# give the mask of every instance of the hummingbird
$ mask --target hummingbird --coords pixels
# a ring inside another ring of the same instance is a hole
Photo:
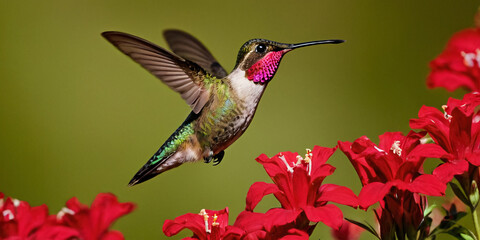
[[[202,160],[209,164],[213,159],[213,165],[218,165],[224,157],[225,149],[233,143],[243,134],[250,124],[255,114],[259,102],[268,84],[274,76],[284,55],[292,50],[303,47],[321,44],[337,44],[345,41],[337,39],[313,41],[293,44],[281,43],[264,39],[252,39],[244,43],[239,50],[234,69],[228,74],[203,44],[194,37],[187,33],[179,30],[166,30],[163,35],[173,53],[142,38],[125,33],[113,31],[103,32],[102,36],[117,48],[159,79],[169,87],[180,94],[191,108],[191,112],[183,122],[129,182],[129,187],[150,179],[163,172],[179,166],[184,163]]]

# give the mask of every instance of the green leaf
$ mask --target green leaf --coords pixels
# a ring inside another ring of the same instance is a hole
[[[451,182],[449,184],[452,189],[454,193],[462,202],[468,206],[472,207],[472,205],[458,185],[455,184]]]
[[[465,212],[459,212],[453,217],[455,217],[455,221],[457,221],[457,222],[462,218],[466,216],[468,214]]]
[[[426,239],[428,236],[429,235],[428,230],[430,227],[432,223],[432,218],[425,216],[422,221],[419,227],[418,228],[419,237],[417,238],[420,240]]]
[[[447,214],[442,220],[437,228],[444,229],[448,229],[452,227],[457,224],[458,221],[462,218],[468,214],[465,212],[459,212],[454,215],[450,215],[450,214],[448,211]]]
[[[427,206],[429,207],[425,209],[424,212],[424,217],[426,217],[430,215],[435,208],[439,207],[439,206],[435,204],[431,204],[433,205]]]
[[[460,240],[476,240],[476,238],[474,234],[468,229],[462,226],[458,225],[456,227],[449,229],[446,233]]]
[[[374,228],[370,224],[366,223],[364,223],[350,219],[346,218],[344,219],[364,229],[372,234],[378,239],[380,239],[379,235],[378,234]]]
[[[469,235],[462,233],[460,235],[463,239],[468,240],[474,240],[474,238]]]

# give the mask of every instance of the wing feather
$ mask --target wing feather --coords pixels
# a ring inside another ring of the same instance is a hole
[[[218,62],[208,50],[201,42],[191,35],[185,32],[178,30],[164,30],[164,36],[168,44],[174,53],[180,56],[197,64],[217,78],[223,78],[228,75],[225,70]]]
[[[121,51],[154,75],[172,89],[179,93],[182,97],[190,106],[195,113],[199,113],[209,98],[209,92],[205,89],[204,80],[207,74],[203,68],[190,60],[179,57],[156,45],[138,37],[129,34],[118,32],[105,32],[101,34],[110,42]]]

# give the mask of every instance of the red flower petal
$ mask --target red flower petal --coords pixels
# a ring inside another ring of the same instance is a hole
[[[363,187],[358,197],[359,200],[359,204],[362,209],[366,209],[370,206],[374,204],[379,201],[381,201],[390,190],[392,186],[390,183],[384,184],[386,183],[374,182],[369,184],[368,184]]]
[[[288,234],[280,238],[278,239],[280,240],[307,240],[309,239],[309,235],[305,232],[297,229],[289,229],[287,233]]]
[[[455,99],[450,97],[447,104],[447,108],[445,110],[448,114],[452,115],[453,109],[457,108],[462,111],[464,115],[469,116],[474,114],[476,108],[480,103],[480,93],[478,92],[472,92],[474,93],[469,93],[465,94],[461,100]]]
[[[409,157],[413,157],[413,156],[417,157],[428,158],[444,158],[449,157],[449,155],[443,148],[436,144],[419,144],[411,153],[410,151]]]
[[[135,208],[134,204],[130,203],[119,203],[116,196],[110,193],[99,193],[91,205],[90,214],[90,218],[92,222],[97,224],[96,228],[102,232],[107,231],[111,224],[117,219],[122,216],[131,212]]]
[[[463,73],[459,72],[455,72],[450,69],[436,69],[431,72],[427,78],[427,85],[429,88],[444,87],[448,91],[452,92],[459,88],[472,89],[476,88],[473,82],[471,77]]]
[[[408,188],[411,192],[416,193],[420,193],[431,196],[441,196],[445,195],[446,185],[447,184],[441,181],[440,180],[440,179],[435,176],[427,174],[423,174],[414,179],[414,181],[410,184]]]
[[[312,159],[315,159],[315,165],[312,169],[312,172],[316,167],[317,166],[321,166],[321,165],[326,163],[326,162],[336,150],[337,148],[337,146],[333,147],[335,148],[330,148],[318,146],[314,146],[313,150],[312,151]]]
[[[18,229],[19,236],[26,238],[40,228],[45,222],[47,218],[48,214],[48,209],[46,205],[43,205],[35,207],[30,207],[28,203],[21,200],[16,210],[16,214],[15,218],[17,219]]]
[[[65,213],[59,221],[59,222],[65,226],[71,227],[75,229],[79,232],[81,238],[86,240],[101,239],[108,235],[110,225],[118,218],[132,211],[135,207],[133,203],[125,202],[127,203],[119,203],[115,195],[108,193],[101,193],[97,195],[90,208],[80,203],[75,197],[66,202],[67,207],[69,212]]]
[[[76,197],[73,197],[66,202],[66,207],[74,212],[78,212],[85,209],[88,209],[88,206],[81,203],[80,202]]]
[[[352,190],[346,187],[333,184],[325,184],[320,187],[319,192],[319,198],[317,199],[317,203],[324,202],[332,202],[339,203],[343,205],[347,205],[353,207],[357,207],[358,205],[358,199],[356,195],[354,194]]]
[[[108,233],[103,236],[102,240],[123,240],[124,238],[123,234],[121,232],[117,231],[113,230],[115,231],[109,231]]]
[[[311,189],[310,186],[310,178],[306,170],[301,168],[295,168],[294,171],[292,179],[292,183],[293,189],[291,190],[295,191],[293,194],[295,198],[295,201],[294,206],[300,208],[307,205],[307,196],[316,194],[317,189]],[[313,198],[311,203],[313,206],[314,200],[314,199]]]
[[[469,165],[468,167],[468,162],[464,160],[459,160],[461,161],[455,161],[444,163],[439,166],[433,171],[433,175],[440,179],[441,182],[447,183],[451,181],[455,175],[459,175],[464,173],[464,172],[468,171]]]
[[[445,49],[440,55],[430,63],[432,71],[428,79],[428,87],[445,87],[447,90],[452,91],[457,87],[462,86],[472,91],[478,91],[480,86],[479,81],[479,69],[478,64],[480,64],[476,59],[478,46],[480,46],[480,32],[478,28],[471,28],[459,32],[452,36]],[[465,54],[473,54],[473,58],[467,61]],[[469,79],[466,78],[468,75]]]
[[[279,190],[279,191],[275,192],[274,194],[278,201],[279,201],[283,208],[290,209],[294,208],[295,204],[295,195],[294,197],[295,192],[292,188],[291,183],[291,179],[290,174],[278,174],[272,179],[275,183]]]
[[[469,147],[471,140],[471,132],[472,116],[468,116],[464,115],[460,109],[456,108],[452,110],[452,117],[450,125],[450,134],[449,136],[452,148],[458,156],[459,159],[463,158],[465,153],[465,148]]]
[[[477,149],[474,153],[470,153],[466,155],[466,158],[468,162],[475,166],[480,166],[480,151],[478,150]]]
[[[227,226],[227,228],[226,232],[223,237],[223,240],[232,240],[241,239],[242,237],[242,236],[246,235],[246,234],[245,230],[242,229],[237,227],[231,226]]]
[[[177,234],[184,229],[189,229],[194,233],[193,238],[196,239],[221,239],[221,238],[225,232],[225,230],[228,225],[228,208],[219,211],[207,210],[203,210],[200,212],[208,215],[208,223],[210,234],[207,234],[204,218],[204,215],[189,213],[177,217],[173,220],[168,219],[164,222],[162,230],[166,236],[172,236]],[[215,214],[217,217],[216,222],[218,225],[214,227],[213,224]]]
[[[304,210],[309,220],[315,222],[322,222],[328,226],[335,229],[339,229],[341,227],[343,219],[343,215],[341,211],[337,206],[330,204],[324,206],[318,207],[307,206]]]
[[[265,195],[271,194],[279,191],[277,186],[274,184],[262,182],[254,182],[256,183],[252,184],[247,194],[246,201],[246,205],[245,210],[248,211],[253,211],[256,206],[261,200]]]
[[[413,129],[425,129],[436,143],[440,145],[444,149],[448,152],[451,152],[450,142],[448,137],[449,135],[449,128],[450,122],[446,119],[444,114],[437,109],[432,107],[426,106],[422,106],[418,114],[419,119],[410,119],[410,127]]]
[[[386,152],[389,152],[392,146],[392,144],[396,141],[402,141],[402,145],[404,144],[403,141],[409,140],[400,132],[385,132],[385,133],[379,136],[379,142],[378,147]],[[415,141],[419,138],[413,138],[413,141]]]
[[[186,229],[190,230],[197,236],[201,239],[206,239],[207,235],[205,230],[205,226],[203,217],[197,214],[188,213],[177,217],[173,220],[167,219],[164,223],[162,229],[165,235],[169,237],[178,234],[181,230]]]
[[[270,229],[274,226],[279,226],[287,224],[292,222],[303,212],[299,209],[297,210],[291,209],[273,208],[269,210],[268,210],[266,214],[268,221],[265,221],[264,226],[265,224],[266,229]]]
[[[35,235],[36,239],[80,239],[80,235],[78,231],[77,230],[70,227],[59,225],[54,225],[48,224],[46,225],[45,225],[41,228],[39,230]]]
[[[236,220],[233,226],[242,229],[247,232],[250,233],[258,231],[262,231],[265,230],[264,225],[265,222],[267,222],[271,220],[268,215],[261,213],[256,213],[247,211],[243,211],[238,215]],[[234,232],[238,232],[238,230],[233,230]]]
[[[7,197],[5,200],[3,193],[0,193],[0,239],[27,239],[34,236],[37,231],[45,224],[48,214],[48,209],[46,205],[31,207],[27,202]]]
[[[373,170],[368,164],[363,156],[361,156],[353,151],[353,144],[349,142],[344,142],[338,141],[338,145],[342,152],[347,156],[351,163],[354,167],[363,185],[365,185],[377,178],[377,174]]]
[[[335,169],[335,167],[334,167],[329,164],[322,164],[321,166],[317,166],[311,173],[311,178],[314,183],[315,187],[316,187],[321,184],[325,177],[329,176],[334,173]],[[316,164],[311,164],[314,165]]]
[[[277,161],[275,161],[277,157],[274,157],[271,159],[266,155],[265,154],[261,154],[260,156],[256,158],[256,161],[262,164],[266,171],[269,176],[272,177],[278,174],[282,174],[286,171],[284,169],[287,167],[279,165]],[[273,160],[273,158],[275,158],[275,160]]]

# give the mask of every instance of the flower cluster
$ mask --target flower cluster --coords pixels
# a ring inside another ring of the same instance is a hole
[[[445,112],[443,113],[437,109],[425,106],[421,108],[418,114],[419,118],[410,120],[410,127],[417,129],[423,129],[427,131],[434,141],[446,151],[449,155],[441,158],[445,163],[437,169],[437,174],[450,180],[454,175],[467,195],[473,194],[472,181],[478,182],[478,167],[480,163],[480,117],[479,113],[475,111],[477,106],[480,105],[480,93],[470,93],[465,95],[462,100],[450,99],[446,105],[442,106]]]
[[[398,132],[388,132],[380,136],[380,142],[378,146],[364,136],[352,142],[339,142],[340,148],[350,160],[361,180],[363,187],[359,195],[359,206],[365,209],[377,202],[380,202],[380,207],[376,212],[378,219],[382,223],[380,233],[383,239],[388,239],[395,234],[415,236],[423,218],[423,213],[426,206],[426,198],[420,195],[440,196],[445,194],[446,183],[437,176],[423,173],[423,163],[426,157],[441,157],[446,154],[441,147],[435,144],[421,144],[421,139],[425,136],[426,132],[416,133],[412,131],[406,136]]]
[[[125,238],[120,232],[109,229],[110,225],[118,218],[132,211],[135,206],[131,203],[119,203],[116,197],[112,194],[98,194],[90,208],[82,204],[75,198],[70,199],[62,210],[57,215],[49,215],[47,206],[43,205],[35,207],[31,207],[27,202],[6,197],[0,192],[0,211],[2,215],[0,218],[0,239],[25,239],[32,240],[55,239],[72,239],[95,240],[120,240]]]
[[[308,150],[304,159],[296,153],[288,152],[282,152],[271,158],[263,154],[257,158],[257,161],[262,164],[274,183],[257,182],[252,185],[247,195],[247,200],[246,211],[252,211],[264,195],[273,194],[283,207],[269,210],[269,212],[283,217],[276,219],[279,225],[294,221],[302,230],[308,230],[308,222],[322,222],[328,226],[338,229],[342,225],[343,215],[339,208],[328,202],[333,202],[354,207],[358,206],[357,197],[349,188],[332,184],[322,184],[323,180],[334,172],[335,168],[330,165],[325,163],[337,148],[327,148],[316,146],[312,151]]]
[[[382,239],[418,239],[435,238],[437,234],[447,233],[459,239],[477,239],[480,233],[480,229],[476,211],[480,196],[477,184],[479,180],[480,152],[480,115],[478,111],[480,103],[480,80],[480,27],[463,30],[452,37],[443,53],[430,63],[432,70],[426,83],[430,87],[445,87],[449,92],[461,87],[474,92],[465,94],[461,100],[451,98],[443,107],[443,112],[433,107],[423,106],[418,113],[418,119],[410,119],[410,128],[424,132],[409,132],[406,137],[399,133],[386,133],[382,135],[378,147],[366,137],[362,137],[352,142],[339,142],[339,147],[348,157],[358,174],[363,186],[359,196],[359,206],[364,209],[379,201],[379,206],[375,211],[380,231],[380,235],[371,227],[358,222],[352,221]],[[470,208],[476,229],[476,235],[456,222],[467,213],[457,211],[458,204],[448,207],[442,207],[444,216],[440,224],[434,226],[432,213],[435,206],[429,206],[425,195],[434,196],[444,195],[448,182],[456,196]],[[429,174],[424,174],[423,165],[426,158],[437,158],[443,162]],[[459,186],[452,181],[453,177],[458,181]],[[480,21],[480,14],[475,17]]]
[[[443,87],[450,91],[460,88],[471,90],[461,100],[450,98],[442,111],[433,107],[423,106],[418,113],[418,118],[409,120],[411,131],[406,135],[399,132],[387,132],[380,136],[378,145],[364,135],[352,142],[339,141],[338,146],[331,148],[316,146],[303,156],[290,152],[281,152],[272,157],[262,154],[256,160],[263,166],[273,183],[259,182],[252,184],[247,194],[245,210],[240,213],[233,224],[229,225],[229,208],[216,211],[202,209],[198,214],[188,213],[164,222],[163,231],[167,237],[173,236],[187,228],[194,234],[186,239],[217,240],[241,240],[308,239],[317,225],[321,223],[331,228],[332,236],[338,240],[355,240],[365,230],[382,240],[399,239],[419,240],[436,239],[439,234],[448,234],[458,239],[480,239],[480,224],[476,211],[480,198],[478,186],[480,179],[480,55],[480,13],[476,17],[477,27],[461,31],[453,36],[446,48],[430,65],[432,70],[426,83],[430,87]],[[99,194],[90,207],[83,205],[75,198],[70,199],[62,210],[57,215],[49,215],[46,205],[31,207],[28,203],[7,197],[0,192],[0,239],[79,239],[90,240],[99,239],[108,240],[123,239],[121,232],[109,230],[110,225],[118,218],[132,211],[135,206],[131,203],[119,203],[113,194]],[[356,170],[362,186],[358,197],[347,187],[322,182],[336,170],[333,166],[326,163],[338,147],[343,152]],[[335,203],[365,210],[373,205],[378,227],[345,217],[339,207]],[[444,196],[448,183],[458,198],[445,206],[429,205],[427,196]],[[272,193],[281,206],[270,209],[264,213],[254,211],[263,197]],[[463,211],[467,206],[473,218],[476,234],[457,222],[468,213]],[[425,172],[423,165],[427,158],[440,159],[439,164],[431,173]]]
[[[429,64],[432,70],[428,78],[427,84],[430,88],[443,87],[450,91],[454,91],[458,88],[464,88],[471,91],[480,91],[480,28],[477,27],[463,30],[457,33],[451,38],[443,52]]]
[[[199,215],[189,213],[165,222],[163,230],[167,236],[175,235],[181,230],[187,228],[193,232],[192,239],[307,239],[319,221],[339,231],[343,224],[343,214],[338,207],[329,202],[333,202],[357,208],[358,203],[356,195],[348,188],[332,184],[322,184],[323,180],[334,172],[335,168],[326,162],[336,149],[315,146],[313,150],[308,150],[304,157],[292,152],[282,152],[270,158],[263,154],[258,157],[257,161],[262,164],[274,183],[256,182],[250,188],[247,194],[245,211],[239,214],[233,226],[228,226],[228,209],[218,211],[202,210]],[[271,209],[265,213],[258,213],[253,211],[262,198],[269,194],[273,194],[279,202],[281,207]],[[346,226],[343,231],[349,231]]]
[[[472,232],[457,223],[467,213],[457,211],[459,204],[441,208],[443,213],[439,215],[439,211],[434,211],[435,205],[429,206],[426,196],[444,196],[448,183],[461,201],[469,207],[476,220],[475,211],[480,198],[478,187],[480,159],[480,93],[467,93],[462,100],[450,98],[442,111],[432,107],[423,106],[418,113],[418,119],[410,119],[410,127],[421,132],[410,131],[407,135],[397,132],[387,132],[380,136],[380,140],[378,146],[365,136],[358,138],[353,142],[339,141],[338,146],[354,167],[363,186],[358,197],[348,188],[332,184],[323,184],[323,180],[334,172],[335,168],[325,162],[337,149],[316,146],[303,157],[293,152],[282,152],[270,158],[263,154],[255,160],[262,164],[273,183],[257,182],[252,185],[247,194],[245,211],[239,214],[233,225],[228,225],[228,209],[217,211],[204,210],[199,214],[187,214],[165,222],[164,231],[167,236],[173,236],[186,227],[194,233],[191,239],[307,239],[319,222],[332,228],[332,236],[336,239],[357,239],[361,230],[367,230],[380,239],[418,239],[435,238],[437,234],[447,233],[460,239],[475,238]],[[341,210],[331,202],[366,209],[376,203],[380,203],[374,212],[378,221],[379,232],[372,226],[351,219],[344,220]],[[273,194],[281,206],[262,213],[253,212],[255,208],[265,195]],[[438,158],[443,162],[430,173],[425,173],[423,166],[427,158]],[[459,187],[451,181],[454,177],[459,183]],[[434,220],[441,222],[433,224]]]
[[[432,196],[443,196],[446,188],[446,182],[441,181],[439,177],[429,174],[423,174],[423,163],[426,157],[440,157],[446,154],[441,147],[435,144],[421,144],[421,139],[425,136],[426,132],[416,133],[412,131],[406,136],[399,132],[388,132],[380,136],[380,142],[378,146],[373,143],[365,136],[358,139],[352,143],[348,142],[339,142],[340,149],[345,153],[358,173],[362,183],[363,187],[359,195],[359,200],[361,208],[367,208],[373,204],[382,200],[387,195],[393,195],[398,196],[402,192],[420,193]]]

